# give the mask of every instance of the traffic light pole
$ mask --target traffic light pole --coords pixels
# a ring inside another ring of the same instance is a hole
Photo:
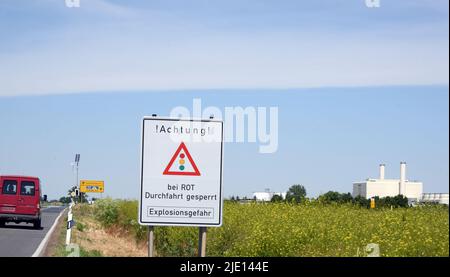
[[[82,203],[82,194],[80,190],[79,180],[78,167],[78,162],[76,165],[76,186],[78,187],[79,195],[79,202]]]
[[[79,202],[82,203],[82,193],[80,189],[81,188],[79,182],[79,168],[80,154],[76,154],[75,158],[76,174],[76,187],[78,188],[79,194]]]

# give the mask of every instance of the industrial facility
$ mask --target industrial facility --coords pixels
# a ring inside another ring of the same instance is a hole
[[[449,193],[423,193],[423,183],[418,181],[407,180],[406,175],[406,162],[400,162],[400,179],[385,179],[385,164],[380,164],[379,169],[379,179],[367,179],[366,181],[353,183],[353,197],[360,196],[368,199],[376,196],[381,197],[385,197],[389,196],[392,197],[400,194],[407,197],[410,204],[423,203],[445,204],[449,206]]]
[[[282,197],[284,200],[286,197],[286,192],[271,192],[270,189],[267,189],[263,192],[254,192],[252,196],[256,201],[271,201],[271,200],[274,195],[278,195]]]
[[[353,183],[353,197],[360,196],[367,198],[371,198],[376,196],[381,197],[385,197],[389,196],[392,197],[400,194],[408,198],[409,202],[412,203],[421,201],[423,192],[423,183],[418,181],[407,180],[406,175],[406,163],[401,161],[400,166],[400,179],[385,179],[385,164],[380,164],[379,169],[379,179],[367,179],[366,181]]]
[[[400,174],[399,179],[393,179],[385,178],[385,174],[386,164],[379,164],[379,178],[369,178],[361,182],[354,182],[352,196],[356,197],[360,196],[369,199],[377,196],[381,198],[386,197],[394,197],[398,195],[402,195],[408,198],[408,204],[413,205],[420,203],[444,204],[449,205],[449,193],[423,193],[423,183],[416,180],[408,180],[406,176],[406,162],[400,162]],[[274,195],[278,195],[285,199],[287,192],[273,192],[266,188],[265,191],[259,192],[254,192],[252,196],[254,200],[263,202],[270,201]]]
[[[423,193],[420,202],[425,203],[444,204],[449,205],[449,193]]]

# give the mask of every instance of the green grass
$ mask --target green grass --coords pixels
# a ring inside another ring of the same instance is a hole
[[[62,227],[63,228],[60,228],[57,240],[58,240],[56,248],[52,254],[55,257],[64,257],[68,254],[65,253],[65,244],[66,232],[66,228]],[[65,224],[67,221],[67,216],[65,216],[63,220],[62,220],[60,224]]]
[[[69,247],[66,247],[65,243],[66,235],[66,228],[61,228],[60,232],[58,235],[58,240],[57,247],[56,247],[52,256],[57,257],[69,257],[75,253],[74,249]],[[79,252],[79,257],[99,257],[103,256],[100,250],[87,250],[82,247],[78,246]],[[85,225],[81,223],[77,223],[76,228],[81,232],[83,232],[85,228]],[[86,207],[82,207],[81,210],[85,212],[89,209],[88,205],[86,209]],[[67,215],[62,222],[64,225],[67,221]]]
[[[80,247],[80,257],[102,257],[102,253],[98,250],[85,250],[84,248]]]
[[[77,222],[76,225],[77,230],[81,232],[85,232],[84,231],[86,227],[85,224],[81,223],[82,222]]]
[[[242,204],[225,201],[223,226],[218,228],[209,228],[207,235],[207,256],[366,256],[366,246],[371,243],[378,244],[381,256],[449,256],[449,218],[448,207],[438,206],[431,206],[411,208],[383,209],[368,209],[348,204],[333,204],[325,205],[315,202],[310,202],[301,205],[281,203],[258,203]],[[138,202],[134,201],[104,199],[98,201],[92,208],[96,219],[106,228],[120,228],[132,234],[137,241],[145,241],[147,228],[137,223]],[[155,247],[159,256],[193,256],[197,254],[198,227],[155,227]]]
[[[98,250],[87,250],[82,247],[79,247],[79,256],[76,257],[102,257],[102,253]],[[74,250],[69,247],[67,248],[64,246],[62,246],[58,251],[56,255],[54,256],[61,257],[70,257],[75,253]]]

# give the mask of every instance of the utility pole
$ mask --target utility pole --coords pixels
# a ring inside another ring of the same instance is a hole
[[[78,187],[79,191],[80,200],[80,204],[82,201],[82,194],[80,190],[79,183],[79,176],[78,171],[79,173],[78,167],[79,169],[80,154],[76,154],[75,157],[75,161],[76,177],[76,187]]]

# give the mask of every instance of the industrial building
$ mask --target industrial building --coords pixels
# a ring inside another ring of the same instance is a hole
[[[420,202],[425,203],[444,204],[449,205],[449,193],[423,193]]]
[[[375,179],[367,179],[366,181],[353,183],[353,197],[360,196],[367,198],[371,198],[376,196],[380,197],[385,197],[389,196],[392,197],[400,194],[407,197],[410,203],[418,202],[421,201],[423,192],[423,186],[422,182],[417,181],[407,180],[406,175],[406,163],[401,161],[400,166],[400,179],[385,179],[385,164],[380,164],[379,169],[379,178]]]
[[[263,192],[254,192],[252,198],[258,201],[271,201],[271,200],[274,195],[280,195],[284,200],[286,196],[286,192],[272,192],[268,189],[267,189]]]

